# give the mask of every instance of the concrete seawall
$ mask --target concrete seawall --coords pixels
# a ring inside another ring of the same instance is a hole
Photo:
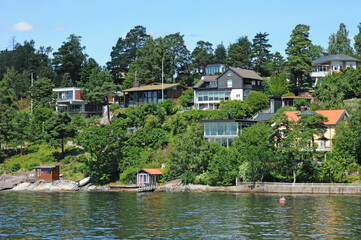
[[[361,184],[325,183],[298,183],[294,184],[290,183],[276,183],[278,182],[270,183],[240,183],[236,186],[222,187],[217,187],[201,185],[195,185],[191,184],[187,185],[182,184],[180,181],[177,181],[172,183],[161,186],[156,189],[156,191],[163,192],[219,192],[242,193],[282,193],[305,194],[334,194],[361,195]]]

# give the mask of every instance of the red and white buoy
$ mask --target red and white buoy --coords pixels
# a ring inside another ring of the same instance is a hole
[[[286,203],[286,199],[283,197],[282,196],[279,200],[280,203]]]

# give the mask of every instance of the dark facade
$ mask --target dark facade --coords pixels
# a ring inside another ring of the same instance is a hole
[[[59,180],[60,176],[60,170],[59,166],[55,165],[44,165],[42,166],[38,166],[34,167],[35,171],[35,181],[42,180],[46,181],[50,181]]]

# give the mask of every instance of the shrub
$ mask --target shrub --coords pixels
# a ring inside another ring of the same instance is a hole
[[[197,174],[193,172],[187,171],[183,173],[180,177],[183,183],[186,184],[194,183],[197,176]]]
[[[135,173],[137,172],[137,168],[133,167],[130,167],[128,168],[119,175],[119,178],[120,182],[125,183],[123,184],[128,184],[136,182],[135,181]]]
[[[37,144],[33,144],[35,145],[31,145],[28,149],[28,152],[31,153],[35,153],[39,151],[39,145]]]
[[[115,103],[114,103],[112,104],[111,104],[109,108],[112,113],[114,113],[118,108],[119,110],[119,104]]]
[[[19,163],[13,163],[9,165],[7,169],[7,172],[15,172],[21,169],[21,164]]]

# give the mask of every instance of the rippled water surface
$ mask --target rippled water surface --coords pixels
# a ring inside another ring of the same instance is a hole
[[[279,195],[248,194],[190,193],[148,193],[144,194],[109,192],[99,192],[95,193],[77,192],[45,193],[0,192],[0,239],[96,239],[235,239],[361,239],[361,196],[292,195],[286,195],[287,202],[283,205],[278,202]]]

